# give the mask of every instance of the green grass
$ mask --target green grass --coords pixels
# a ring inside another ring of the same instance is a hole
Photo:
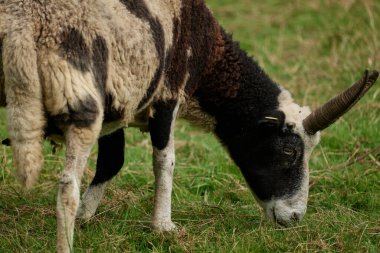
[[[177,234],[159,235],[152,232],[149,227],[153,198],[153,177],[149,136],[133,129],[126,130],[126,162],[122,171],[113,181],[95,217],[88,222],[77,223],[74,248],[76,252],[295,252],[380,252],[380,84],[376,85],[352,111],[323,133],[321,142],[313,153],[310,163],[311,171],[310,195],[307,215],[298,226],[286,229],[275,226],[266,221],[237,168],[214,137],[197,129],[182,121],[177,124],[176,141],[177,164],[175,174],[173,201],[173,220],[180,227]],[[220,22],[263,67],[273,79],[291,91],[298,103],[309,105],[313,108],[360,77],[364,68],[380,68],[380,2],[373,0],[360,1],[338,0],[292,1],[208,0],[209,5]],[[46,144],[46,160],[39,183],[30,192],[24,192],[14,179],[11,151],[5,147],[0,147],[0,252],[52,252],[55,247],[55,201],[59,174],[62,167],[63,155],[51,155],[51,148]],[[93,177],[96,155],[94,151],[84,178],[83,191]],[[1,111],[0,133],[2,137],[6,137],[4,111]]]

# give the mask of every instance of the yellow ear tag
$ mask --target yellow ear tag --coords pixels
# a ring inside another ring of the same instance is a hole
[[[270,120],[278,121],[278,118],[267,116],[264,118]]]

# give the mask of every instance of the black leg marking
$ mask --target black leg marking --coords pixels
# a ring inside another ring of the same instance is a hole
[[[149,118],[149,128],[152,142],[153,146],[162,151],[167,145],[169,141],[170,134],[173,117],[173,112],[176,106],[177,102],[176,100],[171,100],[167,102],[158,102],[153,105],[155,112],[153,118]]]
[[[122,167],[124,162],[124,148],[125,144],[124,137],[124,133],[123,129],[119,129],[109,135],[101,137],[98,142],[98,155],[96,169],[96,173],[91,185],[92,186],[108,181],[118,173]]]

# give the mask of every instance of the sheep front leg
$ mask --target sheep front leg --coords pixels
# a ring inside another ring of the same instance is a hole
[[[174,125],[175,119],[178,109],[177,101],[170,101],[168,102],[159,102],[154,105],[155,112],[154,117],[149,119],[149,126],[153,148],[153,166],[155,178],[155,193],[153,217],[152,225],[154,230],[161,232],[170,231],[176,228],[175,224],[171,220],[171,199],[173,175],[175,160],[174,137]]]
[[[80,200],[80,186],[81,180],[91,148],[97,139],[99,131],[92,128],[80,128],[72,126],[66,132],[66,158],[63,171],[61,176],[57,198],[57,252],[71,252],[73,245],[74,223]]]
[[[43,142],[43,132],[45,125],[45,115],[40,80],[38,75],[36,46],[32,35],[31,26],[27,26],[5,37],[3,41],[3,55],[0,54],[0,65],[2,65],[0,72],[3,72],[4,76],[0,78],[0,82],[5,81],[1,87],[2,105],[5,102],[3,96],[6,95],[7,118],[7,128],[12,148],[17,178],[24,187],[29,188],[37,181],[39,173],[43,160],[42,144]]]

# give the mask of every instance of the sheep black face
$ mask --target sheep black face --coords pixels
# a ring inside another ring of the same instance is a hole
[[[276,123],[268,122],[268,118],[260,122],[259,136],[256,137],[257,142],[249,152],[251,157],[251,167],[242,168],[242,172],[260,204],[264,209],[267,216],[272,220],[284,225],[288,225],[301,219],[306,212],[308,192],[309,176],[308,162],[310,154],[313,148],[319,142],[319,135],[309,136],[301,135],[296,127],[296,122],[286,123],[277,118]],[[274,121],[275,118],[271,117],[270,121]]]
[[[311,113],[307,108],[302,108],[291,102],[287,104],[288,100],[284,99],[280,105],[283,105],[284,109],[268,113],[256,122],[258,123],[248,131],[237,132],[227,146],[233,159],[240,168],[255,197],[264,210],[268,218],[282,225],[290,225],[303,217],[306,211],[308,192],[309,176],[308,161],[312,150],[319,140],[319,133],[311,135],[305,133],[302,122],[305,117]]]
[[[319,132],[333,123],[353,106],[369,89],[375,82],[379,74],[376,70],[371,73],[366,71],[364,77],[349,88],[326,103],[311,113],[308,107],[301,107],[293,102],[289,93],[283,90],[278,97],[279,106],[276,110],[266,113],[259,119],[253,122],[245,123],[236,126],[234,131],[230,131],[230,135],[223,135],[221,130],[216,132],[228,149],[234,161],[240,168],[246,180],[259,203],[263,208],[268,218],[282,225],[290,225],[302,218],[306,211],[309,187],[309,159],[313,149],[319,141],[320,137]]]

